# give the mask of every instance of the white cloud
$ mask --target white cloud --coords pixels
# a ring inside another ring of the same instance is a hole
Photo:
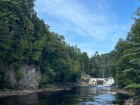
[[[111,23],[109,23],[109,19],[110,15],[107,12],[108,8],[106,4],[104,7],[105,2],[104,4],[103,0],[98,0],[98,3],[96,0],[93,5],[92,4],[93,8],[90,12],[84,5],[81,5],[83,4],[77,1],[79,0],[40,0],[42,1],[38,0],[36,3],[37,9],[36,7],[37,12],[38,12],[52,16],[58,19],[63,23],[59,25],[62,27],[62,24],[66,23],[72,25],[71,30],[72,30],[84,36],[88,34],[88,35],[93,36],[99,38],[103,38],[107,36],[108,34],[109,33],[113,31],[113,27]],[[113,15],[112,18],[114,18]],[[109,15],[106,15],[107,14]]]
[[[126,34],[127,33],[123,33],[130,31],[128,30],[131,25],[129,24],[121,25],[117,23],[116,24],[117,16],[112,9],[111,11],[109,4],[108,6],[107,0],[87,0],[88,4],[90,4],[89,7],[82,2],[85,0],[37,0],[35,4],[36,5],[35,9],[39,15],[40,16],[46,16],[44,19],[46,23],[50,25],[52,30],[51,31],[57,32],[60,34],[64,35],[66,39],[66,42],[70,43],[70,45],[74,45],[77,44],[77,47],[81,49],[82,52],[88,52],[88,55],[93,55],[97,49],[100,54],[107,53],[108,50],[103,50],[106,49],[112,49],[113,51],[113,47],[116,43],[118,39]],[[75,43],[73,40],[75,37],[74,35],[80,36],[79,37]],[[86,41],[80,42],[78,41],[82,39],[84,37]],[[72,31],[74,33],[68,33]],[[49,19],[45,19],[48,18],[49,16]]]

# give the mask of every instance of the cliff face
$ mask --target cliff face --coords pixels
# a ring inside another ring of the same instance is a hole
[[[83,72],[81,72],[81,79],[86,80],[90,80],[90,75],[86,74],[83,70]]]
[[[13,65],[12,64],[8,67],[6,67],[7,69],[6,68],[7,73],[6,73],[9,78],[10,83],[10,87],[12,88],[16,88],[15,87],[17,88],[26,89],[38,89],[40,85],[40,87],[41,88],[47,88],[47,86],[51,86],[47,84],[45,85],[46,84],[41,85],[39,84],[41,83],[39,83],[42,77],[41,71],[40,69],[40,65],[32,64],[29,65],[25,63],[21,63],[23,64],[20,64],[20,67],[19,72],[23,74],[19,79],[16,79],[15,76],[15,69]],[[81,73],[81,77],[83,80],[87,80],[87,82],[90,78],[90,75],[88,75],[84,72]]]
[[[32,64],[28,65],[24,63],[25,64],[21,64],[20,66],[20,70],[19,70],[23,75],[17,80],[15,77],[14,66],[12,65],[11,64],[8,68],[7,74],[9,77],[10,81],[10,85],[13,87],[23,88],[26,89],[24,88],[30,89],[28,88],[37,89],[39,86],[39,81],[40,81],[42,76],[40,70],[40,66],[38,65]]]

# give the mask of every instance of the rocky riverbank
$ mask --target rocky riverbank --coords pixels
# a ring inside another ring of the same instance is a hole
[[[123,88],[119,89],[121,88],[111,88],[110,90],[111,92],[115,92],[128,95],[132,97],[131,98],[127,99],[124,105],[140,105],[140,96],[134,96],[137,95],[133,92],[131,92],[128,90]]]
[[[140,96],[135,96],[131,98],[130,98],[126,101],[124,105],[140,105]]]
[[[130,92],[129,90],[122,88],[111,88],[110,90],[111,92],[115,92],[128,95],[133,96],[136,94],[134,92]]]
[[[88,86],[88,83],[84,81],[76,82],[68,82],[64,81],[66,82],[53,82],[45,84],[41,84],[39,89],[18,89],[20,88],[12,90],[10,89],[6,89],[0,90],[0,97],[7,97],[17,95],[25,95],[34,93],[39,92],[45,91],[49,92],[53,92],[65,90],[70,90],[72,87],[77,86]]]

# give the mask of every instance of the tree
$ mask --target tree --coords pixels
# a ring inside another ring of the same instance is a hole
[[[130,61],[129,62],[131,65],[129,69],[126,69],[122,72],[126,74],[127,74],[131,72],[134,72],[135,74],[136,77],[137,75],[137,79],[134,80],[133,83],[128,84],[126,88],[138,88],[140,87],[140,83],[138,79],[139,78],[140,80],[140,57],[139,59],[140,53],[140,30],[139,32],[140,28],[140,18],[136,19],[137,18],[134,18],[135,22],[131,28],[131,31],[128,33],[126,45],[127,44],[131,46],[132,46],[133,50],[133,52],[125,54],[126,57],[131,57]],[[134,13],[138,16],[140,16],[139,11],[140,13],[140,6],[137,11]]]
[[[85,72],[88,73],[89,73],[89,59],[86,52],[82,52],[84,53],[82,55],[85,67]]]

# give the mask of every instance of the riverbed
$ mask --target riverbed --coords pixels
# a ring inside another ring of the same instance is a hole
[[[121,94],[119,93],[107,91],[111,89],[108,87],[102,87],[84,86],[76,86],[78,87],[74,87],[70,90],[66,90],[54,92],[40,92],[27,95],[21,95],[6,97],[0,98],[0,105],[116,105],[116,104],[120,105],[124,105],[124,100],[128,99],[131,96]]]

